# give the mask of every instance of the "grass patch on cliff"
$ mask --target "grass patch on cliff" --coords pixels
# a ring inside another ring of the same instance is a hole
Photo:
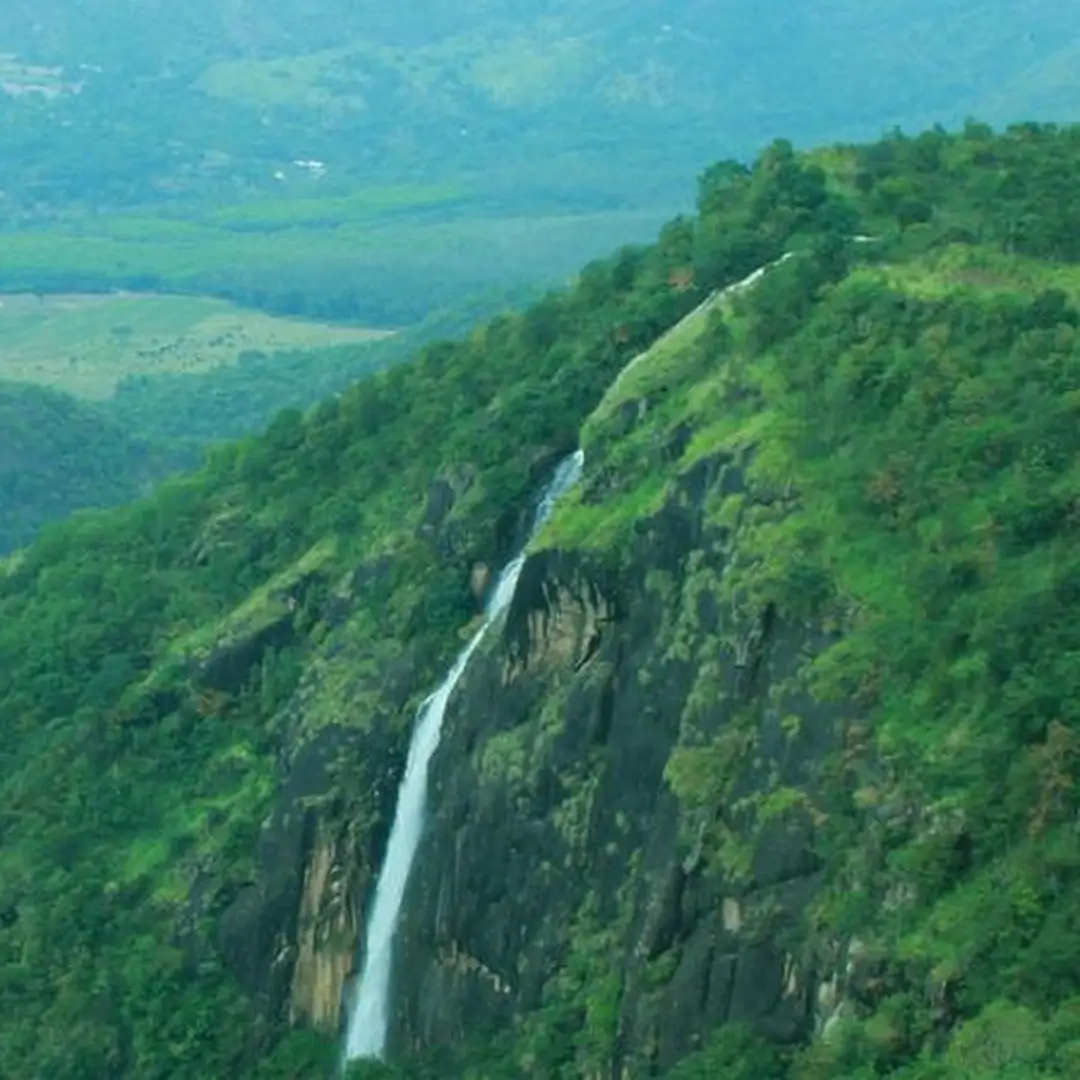
[[[249,743],[227,743],[205,766],[201,777],[203,792],[182,802],[161,808],[154,819],[152,830],[141,832],[129,844],[108,889],[148,886],[156,903],[180,904],[188,897],[198,865],[236,877],[244,874],[245,862],[237,858],[236,835],[253,837],[271,804],[275,788],[273,764]],[[205,719],[205,723],[227,723],[228,717]],[[228,855],[227,869],[219,860]],[[143,829],[152,823],[143,821]]]
[[[561,505],[535,540],[533,550],[562,547],[601,550],[618,550],[628,539],[635,525],[655,512],[662,504],[667,485],[666,478],[654,475],[646,483],[596,505],[585,504],[579,499],[567,498],[565,505]]]
[[[664,392],[671,381],[684,381],[685,368],[689,351],[706,330],[711,313],[717,306],[713,300],[706,300],[661,337],[650,349],[636,357],[619,374],[583,428],[583,440],[588,444],[590,434],[607,421],[623,405],[651,399],[657,392]]]
[[[253,640],[291,617],[299,602],[298,592],[314,578],[328,572],[338,552],[339,542],[335,537],[325,537],[293,564],[259,586],[231,612],[218,622],[207,623],[191,633],[177,639],[171,645],[165,659],[167,667],[180,658],[205,661],[214,649],[227,649]]]
[[[965,244],[955,244],[933,250],[923,257],[912,262],[885,266],[880,270],[886,280],[914,296],[925,299],[941,299],[964,290],[1028,297],[1049,289],[1060,289],[1074,301],[1080,299],[1080,268],[1073,265],[1043,262],[1030,258]]]
[[[678,489],[677,476],[700,458],[725,447],[742,448],[750,438],[743,409],[726,407],[733,383],[732,368],[739,358],[744,330],[730,304],[709,303],[696,309],[621,375],[583,427],[582,444],[586,457],[586,482],[561,502],[535,543],[540,547],[574,546],[591,549],[619,549],[628,539],[634,527],[656,513]]]
[[[479,769],[482,783],[492,785],[504,785],[512,790],[522,786],[528,774],[527,766],[529,762],[528,732],[523,727],[508,731],[498,732],[486,741],[480,754]]]

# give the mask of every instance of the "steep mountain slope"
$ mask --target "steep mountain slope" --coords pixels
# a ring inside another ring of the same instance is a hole
[[[0,382],[0,555],[30,541],[44,523],[64,518],[77,509],[117,505],[147,492],[154,481],[171,471],[196,462],[195,454],[167,453],[127,434],[123,428],[112,423],[100,410],[65,394],[30,385]]]
[[[141,504],[58,527],[0,571],[0,1074],[33,1078],[323,1077],[336,1067],[341,1010],[387,834],[414,708],[438,681],[474,620],[492,572],[522,540],[531,502],[557,459],[581,442],[585,479],[535,542],[508,614],[464,673],[433,768],[432,814],[404,911],[394,995],[393,1065],[358,1065],[355,1076],[646,1077],[806,1080],[1064,1079],[1077,1071],[1076,629],[1069,615],[1076,579],[1078,208],[1068,197],[1080,166],[1080,131],[1026,127],[1000,137],[972,124],[962,136],[929,135],[803,157],[777,142],[749,170],[723,163],[703,176],[696,219],[671,222],[655,245],[589,267],[572,288],[369,380],[305,417],[284,413],[265,437],[216,452],[204,471]],[[750,286],[701,303],[768,263]]]
[[[783,1046],[827,1029],[832,1037],[798,1060],[796,1077],[875,1076],[936,1045],[964,1018],[973,1028],[953,1041],[942,1076],[1071,1075],[1075,1066],[1077,868],[1074,699],[1078,669],[1069,613],[1075,581],[1077,309],[1043,272],[1012,261],[948,249],[905,269],[844,270],[831,256],[780,266],[726,318],[693,319],[606,398],[582,431],[591,480],[556,517],[529,564],[500,641],[470,669],[451,716],[434,783],[437,812],[424,846],[402,936],[398,1047],[446,1045],[526,1016],[511,1057],[522,1075],[649,1075],[675,1067],[714,1026],[743,1022]],[[796,308],[804,318],[778,328],[776,314]],[[559,1037],[570,1016],[580,1025],[573,1040]]]

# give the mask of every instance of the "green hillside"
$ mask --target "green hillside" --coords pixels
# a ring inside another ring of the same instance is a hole
[[[562,455],[581,445],[586,475],[531,548],[511,609],[478,651],[453,699],[433,770],[428,827],[401,919],[389,1064],[359,1064],[349,1077],[669,1077],[673,1080],[1067,1080],[1080,1070],[1077,788],[1077,555],[1080,206],[1068,196],[1080,175],[1080,128],[1020,127],[1001,134],[975,125],[806,154],[777,141],[748,168],[723,162],[702,175],[695,215],[670,221],[655,242],[589,265],[567,288],[364,380],[305,414],[284,411],[265,434],[214,450],[200,473],[163,484],[152,498],[57,525],[0,570],[0,1075],[29,1080],[320,1080],[337,1070],[342,1010],[383,852],[415,708],[441,679],[478,614],[485,580],[520,544],[537,493]]]
[[[0,555],[29,542],[44,524],[65,518],[75,510],[120,504],[146,493],[165,473],[196,462],[196,455],[164,451],[126,432],[96,409],[66,395],[27,384],[0,381]]]

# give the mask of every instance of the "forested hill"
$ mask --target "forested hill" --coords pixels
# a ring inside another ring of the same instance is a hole
[[[500,293],[433,314],[409,330],[381,341],[289,351],[244,350],[234,365],[219,364],[202,372],[157,372],[124,376],[110,397],[89,401],[37,385],[0,380],[0,556],[31,541],[43,525],[62,519],[75,510],[111,506],[148,493],[164,476],[197,467],[207,446],[261,430],[284,408],[306,409],[343,390],[362,375],[410,358],[424,343],[461,334],[486,316],[539,293],[540,289]],[[100,354],[87,363],[92,371],[100,361]]]
[[[723,162],[702,175],[696,215],[670,222],[655,242],[586,267],[571,287],[368,379],[309,413],[283,412],[264,436],[214,450],[202,471],[119,510],[77,516],[0,566],[0,1073],[29,1080],[323,1080],[338,1069],[341,1008],[385,844],[415,707],[439,681],[481,605],[485,583],[522,538],[536,493],[561,455],[581,444],[586,476],[533,546],[508,615],[473,659],[450,708],[396,962],[391,1064],[357,1066],[356,1077],[669,1077],[673,1080],[1064,1080],[1080,1073],[1079,627],[1071,612],[1078,595],[1080,315],[1080,130],[1025,125],[1000,134],[972,125],[804,155],[777,141],[748,168]],[[702,308],[705,299],[763,266],[756,283]]]
[[[122,426],[112,423],[100,408],[47,388],[0,381],[0,555],[31,541],[43,524],[67,517],[74,510],[122,504],[148,492],[155,482],[168,472],[198,463],[198,451],[164,450],[128,434]]]

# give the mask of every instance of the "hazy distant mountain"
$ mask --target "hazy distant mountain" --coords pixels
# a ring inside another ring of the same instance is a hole
[[[137,158],[147,184],[127,180],[132,198],[193,183],[192,174],[271,184],[272,169],[295,160],[327,161],[335,173],[369,177],[517,168],[541,183],[546,172],[563,175],[572,161],[579,187],[627,185],[629,169],[642,191],[726,153],[746,154],[780,132],[804,142],[871,135],[896,124],[955,123],[970,113],[992,121],[1068,118],[1080,107],[1080,86],[1072,76],[1080,50],[1080,8],[1054,0],[774,0],[743,4],[689,0],[603,1],[585,5],[564,0],[466,0],[389,5],[371,0],[192,0],[184,4],[154,0],[8,0],[0,11],[0,49],[19,56],[0,64],[0,83],[23,104],[0,118],[0,137],[37,152],[6,154],[0,177],[6,190],[32,183],[39,198],[48,188],[50,158],[67,174],[85,157],[85,175],[65,176],[67,184],[94,186],[95,162],[111,154],[130,168]],[[42,136],[41,109],[54,111],[57,124]],[[33,71],[26,65],[61,65],[62,72]],[[43,105],[34,86],[54,94]]]

